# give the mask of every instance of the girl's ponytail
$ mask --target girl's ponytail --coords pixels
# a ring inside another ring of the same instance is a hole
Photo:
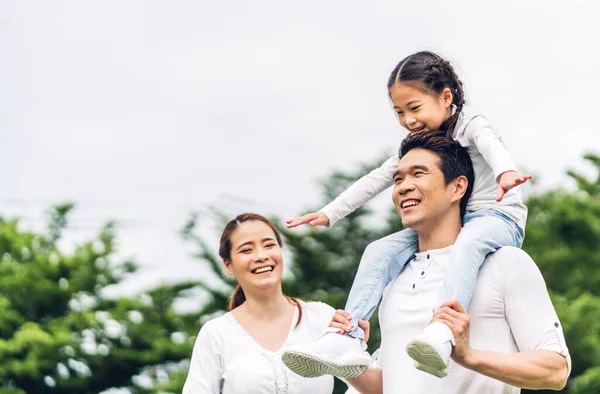
[[[458,77],[452,65],[447,61],[440,58],[439,67],[441,68],[444,81],[446,81],[448,89],[450,87],[453,97],[452,105],[455,107],[452,116],[445,121],[440,127],[440,130],[446,131],[446,139],[453,140],[456,124],[465,104],[465,95],[462,82]]]

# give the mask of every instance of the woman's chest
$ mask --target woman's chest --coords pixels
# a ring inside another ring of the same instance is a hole
[[[223,356],[223,394],[249,393],[264,394],[299,394],[303,393],[330,394],[333,388],[333,378],[328,376],[312,379],[302,378],[288,369],[281,360],[281,353],[265,351],[239,343],[238,346],[232,346]]]
[[[244,330],[260,348],[264,349],[270,352],[277,352],[287,343],[285,342],[292,340],[293,333],[290,329],[290,323],[287,321],[283,321],[276,325],[275,324],[265,325],[254,325],[250,324],[244,326]]]

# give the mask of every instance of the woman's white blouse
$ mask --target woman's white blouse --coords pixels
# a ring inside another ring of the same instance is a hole
[[[333,376],[326,376],[315,378],[303,378],[289,370],[281,360],[281,354],[287,347],[307,344],[317,339],[329,324],[335,311],[330,305],[319,302],[301,302],[302,310],[302,318],[299,325],[295,328],[298,317],[297,307],[285,344],[276,352],[269,351],[258,345],[229,312],[204,324],[196,340],[192,354],[188,376],[182,394],[232,394],[236,393],[253,394],[299,394],[303,393],[320,394],[331,394],[333,390]]]

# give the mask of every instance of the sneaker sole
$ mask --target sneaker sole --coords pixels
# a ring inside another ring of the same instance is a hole
[[[417,368],[423,371],[439,377],[443,377],[447,375],[447,367],[444,362],[439,356],[437,351],[428,343],[418,340],[413,340],[408,343],[406,350],[409,356],[419,364]]]
[[[370,358],[366,357],[355,356],[344,358],[334,361],[328,360],[318,355],[308,353],[300,351],[288,350],[282,354],[282,360],[288,368],[297,374],[304,377],[311,378],[327,375],[332,375],[344,379],[357,377],[366,371],[370,363]]]
[[[446,368],[441,370],[431,368],[426,365],[416,362],[414,363],[416,368],[424,372],[428,373],[432,375],[440,378],[444,378],[448,374],[448,370]]]

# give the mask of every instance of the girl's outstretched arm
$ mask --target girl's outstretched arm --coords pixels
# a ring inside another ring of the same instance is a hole
[[[502,142],[500,136],[491,126],[485,117],[478,115],[471,119],[461,134],[456,137],[460,144],[474,145],[487,163],[492,168],[498,187],[498,193],[496,199],[498,202],[502,200],[506,192],[532,178],[530,175],[522,174],[518,172],[510,154]]]

